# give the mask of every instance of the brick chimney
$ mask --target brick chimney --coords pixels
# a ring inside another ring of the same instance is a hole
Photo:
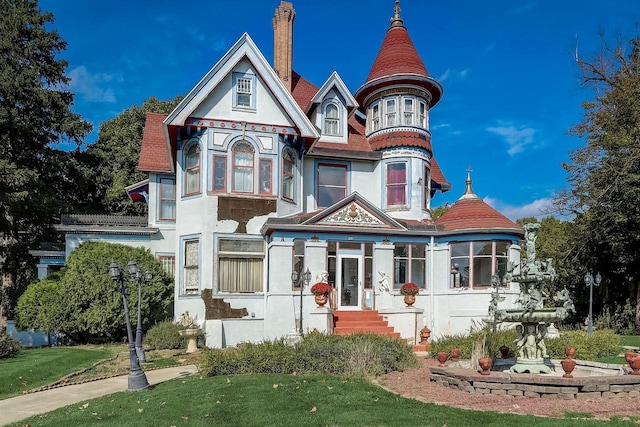
[[[273,19],[274,37],[274,69],[288,90],[291,91],[292,87],[292,65],[293,31],[293,24],[295,17],[295,12],[291,2],[281,1],[280,5],[275,11]]]

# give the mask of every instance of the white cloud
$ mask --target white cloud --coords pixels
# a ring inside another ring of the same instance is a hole
[[[517,126],[513,124],[506,124],[506,123],[500,126],[487,127],[486,130],[494,134],[501,136],[509,146],[508,154],[512,156],[525,150],[525,147],[533,143],[537,129],[531,127],[521,126]]]
[[[468,68],[461,70],[455,70],[448,68],[444,73],[439,76],[438,81],[443,82],[449,79],[462,80],[466,79],[468,77],[472,70]]]
[[[68,72],[71,79],[69,86],[71,91],[82,96],[83,100],[93,102],[107,102],[112,103],[117,101],[112,88],[108,87],[104,87],[106,83],[114,80],[116,76],[108,74],[91,74],[85,66],[80,66]]]
[[[483,200],[488,204],[515,222],[516,219],[527,217],[536,217],[540,218],[548,216],[553,200],[552,198],[543,198],[532,201],[534,202],[519,206],[510,205],[490,197],[485,197]]]

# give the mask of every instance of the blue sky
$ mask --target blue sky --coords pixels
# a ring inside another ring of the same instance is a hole
[[[581,58],[591,58],[601,46],[600,31],[613,44],[619,37],[625,44],[636,35],[635,25],[640,22],[640,1],[630,0],[485,0],[401,0],[401,17],[431,76],[444,85],[444,97],[432,111],[430,121],[434,153],[453,190],[435,197],[433,206],[454,202],[464,191],[467,167],[471,164],[474,192],[512,219],[537,214],[566,183],[566,176],[560,164],[569,160],[568,152],[582,145],[583,141],[566,133],[582,119],[581,103],[594,95],[580,87],[580,74],[574,58],[577,44]],[[280,0],[244,0],[237,9],[223,1],[179,2],[172,0],[116,0],[88,3],[84,0],[40,0],[40,7],[55,14],[53,26],[69,44],[60,57],[69,61],[68,75],[72,78],[71,89],[76,95],[74,110],[93,123],[96,130],[87,138],[88,144],[96,140],[99,124],[153,96],[163,100],[186,94],[242,34],[247,31],[270,62],[273,56],[272,16]],[[293,68],[318,87],[336,70],[353,93],[364,83],[393,15],[394,0],[293,0],[295,12]]]

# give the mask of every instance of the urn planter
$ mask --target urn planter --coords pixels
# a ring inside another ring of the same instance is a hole
[[[460,350],[457,348],[453,348],[451,351],[451,357],[453,362],[458,362],[460,357]]]
[[[561,361],[561,363],[562,367],[565,372],[566,373],[562,376],[565,378],[573,378],[573,377],[572,373],[575,368],[577,362],[573,359],[568,357],[567,358]]]
[[[411,294],[405,294],[404,297],[404,301],[407,306],[410,307],[414,304],[416,299],[415,295]]]
[[[437,359],[440,367],[444,367],[446,366],[445,363],[448,359],[449,355],[447,352],[438,352],[436,356]]]
[[[568,359],[573,359],[573,357],[575,354],[576,349],[574,347],[570,347],[570,346],[565,348],[565,354]]]
[[[315,301],[318,306],[319,307],[323,307],[327,304],[328,300],[328,295],[326,294],[316,294],[315,297]]]
[[[632,358],[629,362],[629,364],[632,370],[631,374],[634,375],[640,375],[640,356],[637,356]]]
[[[486,357],[482,357],[478,360],[481,370],[480,374],[483,375],[490,375],[490,371],[492,364],[492,359],[491,357],[485,356]]]

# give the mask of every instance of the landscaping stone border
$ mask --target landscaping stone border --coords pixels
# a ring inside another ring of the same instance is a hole
[[[508,373],[492,371],[489,375],[481,375],[471,369],[458,366],[431,367],[430,380],[444,386],[465,391],[471,394],[487,394],[509,396],[517,398],[553,398],[573,400],[578,399],[640,397],[640,375],[608,375],[567,378],[556,376]]]

